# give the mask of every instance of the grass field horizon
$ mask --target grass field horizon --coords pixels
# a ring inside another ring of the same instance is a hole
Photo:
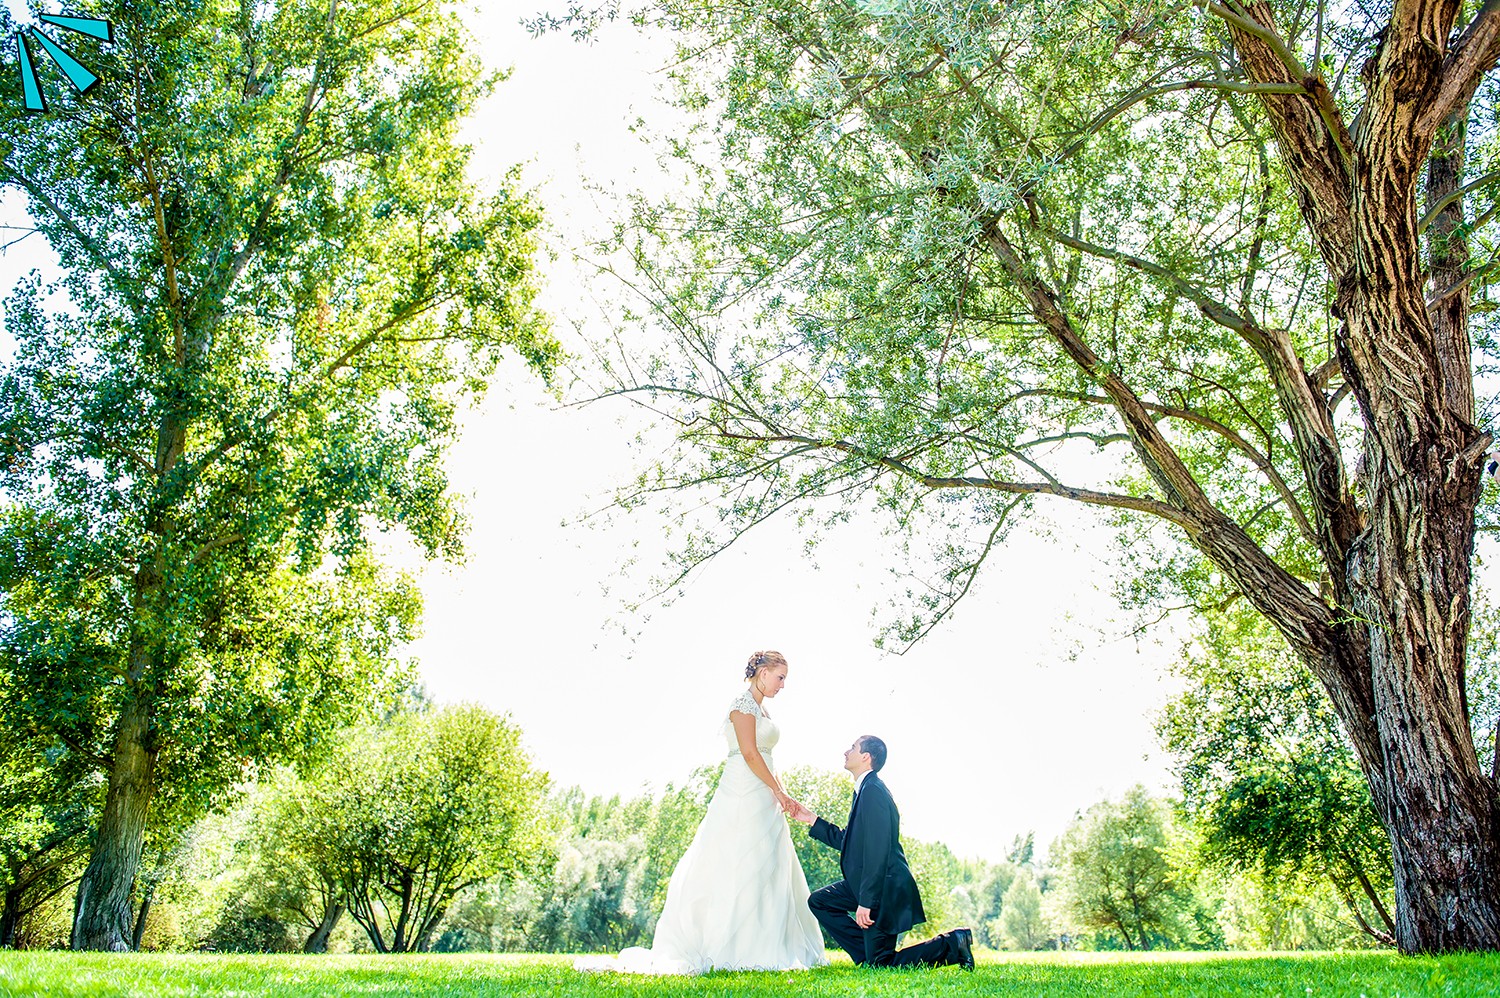
[[[805,972],[717,972],[690,979],[576,972],[570,955],[508,954],[331,955],[187,954],[85,954],[49,951],[0,953],[0,996],[50,997],[227,995],[290,998],[331,995],[494,996],[614,995],[855,996],[862,998],[965,995],[1149,998],[1171,995],[1390,998],[1433,995],[1500,996],[1500,953],[1405,957],[1391,952],[1293,953],[1202,951],[1160,951],[1140,953],[986,953],[973,974],[953,968],[887,971],[858,969],[839,954],[831,967]]]

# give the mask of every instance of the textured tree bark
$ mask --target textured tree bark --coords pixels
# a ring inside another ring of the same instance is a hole
[[[1463,179],[1469,107],[1465,105],[1443,123],[1428,162],[1426,201],[1427,206],[1445,205],[1432,216],[1427,232],[1429,250],[1428,311],[1433,327],[1444,400],[1455,417],[1471,424],[1475,417],[1475,394],[1471,359],[1472,349],[1468,326],[1471,276],[1467,271],[1469,254],[1464,225]]]
[[[1387,270],[1367,295],[1356,295],[1341,346],[1357,371],[1356,394],[1367,411],[1370,527],[1350,557],[1349,572],[1355,615],[1367,623],[1380,755],[1363,761],[1376,805],[1392,842],[1396,892],[1396,939],[1404,952],[1500,948],[1500,827],[1494,787],[1481,773],[1473,743],[1464,691],[1475,498],[1479,480],[1478,433],[1448,412],[1436,365],[1402,365],[1399,358],[1434,354],[1429,325],[1409,302],[1421,294],[1392,295]],[[1400,232],[1400,220],[1387,220],[1388,231]]]
[[[1367,624],[1381,757],[1365,761],[1374,797],[1392,843],[1396,891],[1396,939],[1405,952],[1500,948],[1500,816],[1495,789],[1480,770],[1470,728],[1465,689],[1471,562],[1484,437],[1473,427],[1472,374],[1464,293],[1453,295],[1429,317],[1416,212],[1415,183],[1430,155],[1429,180],[1441,189],[1456,184],[1462,156],[1460,127],[1441,137],[1416,127],[1415,113],[1435,96],[1440,77],[1432,51],[1399,34],[1365,69],[1372,96],[1361,123],[1352,220],[1356,265],[1346,281],[1348,302],[1337,342],[1341,360],[1365,418],[1369,525],[1346,564],[1355,615]],[[1436,272],[1460,265],[1461,242],[1440,240],[1432,260]],[[1435,29],[1428,23],[1438,5],[1414,6],[1409,23],[1443,38],[1452,22]]]
[[[1263,97],[1309,230],[1338,286],[1338,358],[1367,427],[1363,485],[1368,507],[1358,531],[1320,530],[1336,607],[1346,619],[1327,655],[1298,651],[1324,682],[1354,744],[1392,845],[1396,887],[1395,938],[1404,952],[1500,948],[1500,810],[1494,785],[1478,768],[1464,692],[1471,561],[1481,453],[1487,440],[1475,428],[1460,202],[1449,204],[1431,223],[1430,273],[1424,273],[1415,188],[1425,166],[1429,204],[1437,204],[1461,185],[1468,94],[1493,61],[1495,12],[1486,7],[1462,37],[1453,36],[1457,3],[1399,0],[1376,51],[1361,72],[1368,96],[1352,134],[1344,130],[1336,109],[1319,102],[1321,82],[1314,73],[1301,79],[1307,94]],[[1265,82],[1290,82],[1293,69],[1263,36],[1230,23],[1231,36],[1252,78]],[[1276,32],[1271,6],[1263,2],[1237,6],[1261,28]],[[1315,513],[1324,525],[1341,510],[1315,490]],[[1435,299],[1431,312],[1423,292],[1430,279]],[[1281,613],[1266,614],[1292,638]],[[1351,540],[1345,549],[1330,541],[1342,534]]]
[[[139,869],[149,807],[155,790],[155,769],[159,749],[153,729],[156,654],[161,596],[166,577],[165,551],[170,532],[170,519],[159,511],[148,527],[157,542],[136,570],[134,595],[135,627],[130,639],[127,675],[128,697],[117,720],[106,801],[95,838],[93,851],[77,892],[71,942],[74,950],[131,950],[134,938],[131,899]],[[185,448],[187,426],[178,414],[164,415],[158,427],[156,474],[159,495],[169,494],[172,474]],[[182,363],[182,348],[179,342],[178,359]]]
[[[156,752],[149,747],[150,705],[137,697],[128,704],[118,723],[108,790],[92,856],[78,888],[72,937],[73,950],[125,951],[131,948],[133,927],[131,896],[140,861],[147,814],[153,793]]]
[[[1371,665],[1382,754],[1368,774],[1374,799],[1392,844],[1396,894],[1395,933],[1399,947],[1408,952],[1500,948],[1500,818],[1493,785],[1483,776],[1474,750],[1463,693],[1467,613],[1469,536],[1460,529],[1443,531],[1422,512],[1434,499],[1412,476],[1400,484],[1388,482],[1375,507],[1372,541],[1356,560],[1356,613],[1371,621]],[[1400,534],[1446,534],[1449,544],[1433,543],[1426,552],[1403,550]],[[1422,561],[1408,554],[1428,554],[1433,561]]]

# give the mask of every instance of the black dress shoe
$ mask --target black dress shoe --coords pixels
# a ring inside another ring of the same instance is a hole
[[[975,970],[975,963],[972,951],[972,930],[967,928],[953,929],[950,935],[958,964],[965,970],[971,972]]]

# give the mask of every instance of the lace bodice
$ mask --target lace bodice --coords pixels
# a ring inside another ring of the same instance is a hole
[[[765,715],[748,688],[738,696],[729,706],[725,713],[722,729],[727,745],[729,756],[739,755],[740,751],[733,724],[729,716],[730,712],[738,711],[756,717],[756,739],[757,747],[763,755],[769,753],[776,745],[779,738],[779,730],[773,721]]]

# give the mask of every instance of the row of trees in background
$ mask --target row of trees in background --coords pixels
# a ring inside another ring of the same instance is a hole
[[[701,820],[721,770],[706,767],[658,793],[626,798],[588,797],[576,788],[553,790],[520,749],[520,732],[504,719],[473,705],[438,709],[412,700],[379,721],[340,731],[316,764],[272,770],[233,806],[184,826],[163,817],[149,827],[147,859],[134,895],[133,946],[262,951],[606,951],[649,944],[672,871]],[[1377,942],[1373,912],[1389,906],[1390,865],[1378,848],[1357,856],[1362,868],[1324,866],[1328,829],[1284,821],[1262,838],[1246,834],[1244,810],[1221,809],[1199,782],[1186,801],[1160,799],[1139,788],[1087,809],[1040,858],[1031,835],[1016,838],[1000,862],[961,859],[940,843],[906,841],[907,856],[923,889],[929,920],[916,935],[969,924],[979,945],[1016,950],[1055,948],[1315,948]],[[0,876],[6,902],[7,946],[66,945],[73,907],[70,892],[87,865],[87,830],[103,799],[103,783],[85,771],[72,785],[42,757],[6,750],[0,786]],[[847,776],[800,767],[784,774],[789,791],[821,813],[837,814],[849,805]],[[792,826],[797,855],[813,887],[838,879],[837,856]],[[1344,830],[1374,844],[1380,829],[1367,809],[1344,817]],[[1175,732],[1200,699],[1191,688],[1162,722]],[[71,791],[55,798],[37,794],[40,778]],[[1350,876],[1362,876],[1373,893],[1349,895]]]
[[[555,790],[525,756],[516,726],[477,706],[434,708],[415,695],[392,701],[378,717],[328,734],[297,768],[275,767],[216,803],[153,810],[144,835],[145,859],[132,893],[131,946],[267,950],[612,950],[649,943],[674,864],[690,842],[719,778],[718,767],[700,769],[682,783],[630,799],[586,797],[578,788]],[[1307,948],[1392,943],[1392,869],[1388,847],[1350,746],[1311,675],[1263,620],[1246,608],[1229,606],[1186,647],[1177,667],[1184,688],[1158,716],[1158,735],[1177,761],[1180,796],[1170,801],[1137,789],[1083,811],[1040,860],[1030,836],[1012,843],[1003,862],[962,860],[940,843],[906,843],[931,918],[919,933],[970,924],[980,945],[1006,949],[1206,947]],[[66,944],[77,886],[107,793],[104,777],[60,741],[39,735],[0,740],[0,945],[28,947]],[[1495,728],[1500,712],[1496,613],[1481,598],[1471,640],[1471,711],[1476,737]],[[820,813],[840,814],[850,800],[847,776],[801,767],[784,774],[789,790]],[[837,857],[794,826],[791,833],[808,882],[816,887],[839,878]]]
[[[135,890],[132,944],[279,950],[292,947],[320,953],[345,920],[362,929],[370,949],[381,952],[426,950],[457,896],[482,883],[528,875],[542,864],[553,840],[543,809],[549,783],[521,750],[519,729],[485,709],[466,705],[433,710],[419,703],[336,734],[325,756],[298,773],[283,767],[243,793],[240,805],[181,826],[163,814],[148,830],[149,851]],[[103,803],[102,782],[90,775],[72,786],[68,807],[50,807],[47,796],[34,796],[41,767],[23,768],[23,753],[5,752],[0,789],[0,878],[3,883],[8,946],[50,946],[68,942],[73,904],[67,889],[82,878],[88,854],[88,834]],[[65,773],[51,773],[57,789]]]

